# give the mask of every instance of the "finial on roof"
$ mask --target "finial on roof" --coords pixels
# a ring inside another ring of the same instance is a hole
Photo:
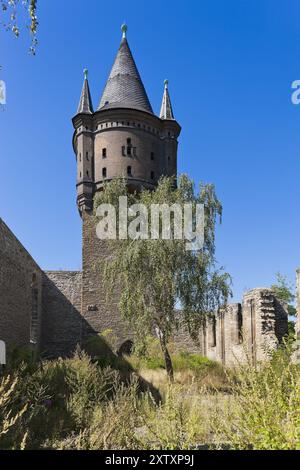
[[[83,71],[84,75],[84,79],[87,79],[88,77],[88,69],[86,68],[85,67]]]
[[[169,81],[167,80],[169,79],[165,79],[164,82],[165,88],[168,88]]]
[[[126,35],[128,28],[127,26],[124,22],[121,27],[122,35],[123,39],[126,38]]]

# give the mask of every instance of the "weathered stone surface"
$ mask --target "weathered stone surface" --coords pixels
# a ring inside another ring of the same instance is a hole
[[[48,356],[65,356],[71,354],[75,349],[77,344],[81,344],[83,333],[86,328],[84,320],[81,314],[81,297],[82,273],[74,271],[48,271],[43,274],[42,306],[43,310],[42,335],[42,354]]]
[[[116,339],[116,348],[120,348],[123,343],[133,337],[127,326],[122,319],[118,309],[119,296],[116,291],[107,300],[107,291],[103,283],[103,268],[104,262],[110,255],[108,244],[105,240],[98,239],[96,233],[96,222],[92,213],[88,212],[83,212],[83,262],[82,285],[82,315],[85,321],[86,328],[83,333],[85,338],[94,332],[101,333],[111,329]]]
[[[26,346],[38,347],[40,342],[41,314],[41,281],[42,273],[39,267],[3,221],[0,218],[0,339],[4,341],[9,345]]]

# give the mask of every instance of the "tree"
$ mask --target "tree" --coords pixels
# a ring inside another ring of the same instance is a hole
[[[297,311],[293,303],[294,302],[296,297],[294,293],[294,289],[292,285],[288,283],[287,278],[287,277],[278,272],[277,274],[276,272],[276,278],[277,282],[271,286],[271,288],[274,292],[277,298],[287,303],[288,307],[288,311],[289,315],[293,316],[297,316]]]
[[[118,288],[120,292],[119,306],[121,314],[131,327],[135,336],[135,347],[141,351],[146,348],[145,337],[155,331],[159,339],[169,379],[173,381],[173,369],[172,362],[168,349],[168,342],[172,334],[182,322],[186,325],[192,337],[196,338],[206,316],[215,314],[218,309],[226,303],[230,293],[230,276],[221,269],[217,269],[215,257],[215,228],[217,217],[221,217],[222,207],[216,196],[213,185],[200,185],[199,194],[195,193],[194,184],[186,176],[182,176],[175,190],[173,178],[161,178],[155,191],[143,190],[138,193],[128,194],[125,181],[117,180],[108,183],[95,199],[95,210],[103,203],[109,203],[118,208],[119,196],[128,195],[128,206],[142,203],[150,214],[152,204],[179,204],[182,208],[185,203],[191,203],[195,210],[197,204],[203,204],[205,217],[204,232],[204,245],[202,249],[186,250],[186,240],[174,239],[176,230],[173,213],[169,224],[171,239],[135,239],[116,240],[110,241],[112,257],[105,262],[104,278],[109,294]],[[139,231],[144,222],[140,213],[137,220],[135,215],[129,223],[134,223]],[[148,234],[153,227],[152,218],[148,226]],[[180,310],[176,312],[176,305],[180,305]],[[160,217],[160,226],[163,222]]]
[[[31,36],[31,44],[29,50],[31,54],[35,55],[36,50],[37,40],[36,36],[38,27],[38,22],[36,14],[37,10],[37,0],[0,0],[0,6],[2,10],[3,16],[3,20],[0,24],[6,29],[4,30],[11,31],[15,36],[19,38],[21,27],[18,20],[19,18],[21,8],[25,8],[27,11],[28,22],[26,26],[28,29]]]

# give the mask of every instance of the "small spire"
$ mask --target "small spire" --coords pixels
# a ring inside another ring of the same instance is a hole
[[[168,79],[164,80],[164,90],[161,108],[160,113],[160,118],[163,119],[170,120],[174,120],[174,116],[173,113],[172,106],[168,89],[168,83],[169,85]]]
[[[78,108],[77,113],[77,114],[82,113],[87,114],[91,114],[94,112],[93,109],[92,101],[88,82],[88,70],[86,67],[83,71],[84,75],[84,81],[82,91]]]
[[[122,34],[122,38],[125,39],[126,39],[126,35],[128,28],[126,24],[127,23],[123,23],[121,27]]]

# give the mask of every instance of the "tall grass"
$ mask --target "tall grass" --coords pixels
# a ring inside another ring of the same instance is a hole
[[[291,355],[287,347],[276,353],[270,362],[261,365],[256,369],[249,365],[239,366],[235,372],[228,374],[218,365],[199,356],[185,354],[174,355],[175,373],[175,385],[170,385],[162,368],[145,369],[148,359],[131,358],[131,370],[136,365],[142,368],[125,380],[118,371],[109,367],[101,367],[95,355],[93,361],[85,352],[77,351],[73,358],[39,362],[29,359],[29,363],[17,361],[0,383],[0,449],[186,449],[209,448],[252,449],[300,449],[300,367],[289,360]],[[141,389],[138,373],[144,373],[148,381],[155,376],[160,378],[155,385],[161,388],[163,400],[158,404],[149,390]],[[226,380],[226,388],[221,384],[217,380]]]
[[[300,371],[299,364],[294,364],[291,360],[291,353],[289,349],[282,349],[275,353],[271,361],[256,368],[250,365],[237,368],[235,380],[231,382],[231,394],[228,401],[217,408],[211,417],[212,429],[214,433],[216,445],[225,442],[233,449],[278,450],[300,449]]]

